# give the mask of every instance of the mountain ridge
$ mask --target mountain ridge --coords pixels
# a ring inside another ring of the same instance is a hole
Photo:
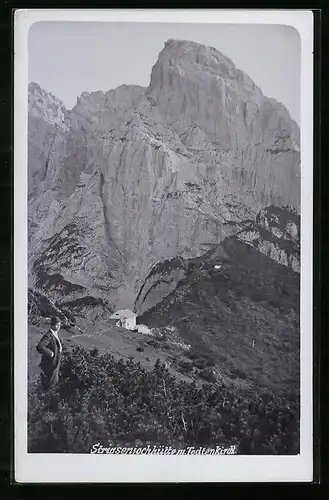
[[[106,92],[83,92],[71,111],[63,110],[61,101],[49,97],[50,109],[48,113],[45,94],[32,85],[31,111],[29,115],[29,229],[30,275],[35,276],[35,261],[49,275],[59,272],[69,282],[77,275],[88,293],[109,301],[111,308],[132,307],[146,276],[157,263],[177,257],[192,258],[202,255],[203,243],[216,244],[234,233],[245,219],[254,219],[260,210],[270,205],[293,205],[299,211],[299,132],[284,107],[266,98],[250,78],[235,67],[233,62],[215,50],[193,42],[172,40],[167,42],[152,70],[148,88],[124,85]],[[61,254],[50,258],[54,236],[57,240]],[[76,227],[70,238],[65,228]],[[74,257],[73,247],[80,248],[80,254]],[[40,94],[43,100],[41,108],[36,103]]]

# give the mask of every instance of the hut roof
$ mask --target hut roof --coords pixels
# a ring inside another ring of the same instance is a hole
[[[135,317],[137,316],[135,313],[128,309],[120,309],[122,310],[118,310],[110,316],[110,319],[121,319],[131,317]]]

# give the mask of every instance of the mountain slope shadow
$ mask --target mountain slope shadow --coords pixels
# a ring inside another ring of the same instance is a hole
[[[192,359],[203,357],[213,360],[214,372],[221,380],[253,390],[266,390],[278,393],[294,393],[299,390],[299,274],[284,266],[273,261],[236,237],[231,237],[202,257],[191,262],[185,278],[180,282],[175,290],[158,305],[141,316],[140,320],[152,327],[162,327],[170,325],[176,329],[183,341],[188,342],[192,348],[186,357]]]

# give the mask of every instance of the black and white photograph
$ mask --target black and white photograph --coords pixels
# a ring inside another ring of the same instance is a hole
[[[281,11],[250,13],[212,13],[204,23],[198,14],[161,12],[115,15],[115,11],[44,10],[17,11],[15,105],[15,280],[21,298],[15,298],[15,430],[17,481],[72,481],[70,462],[81,458],[80,481],[139,481],[157,481],[245,480],[243,469],[255,480],[312,480],[312,114],[305,120],[312,109],[312,68],[304,65],[312,59],[312,34],[304,44],[304,31],[287,22],[289,15],[312,31],[311,13]],[[118,470],[127,462],[126,480],[114,474],[113,463]]]

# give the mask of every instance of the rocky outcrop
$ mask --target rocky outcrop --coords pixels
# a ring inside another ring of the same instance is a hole
[[[278,263],[290,268],[295,272],[300,272],[300,218],[295,210],[291,207],[276,207],[272,206],[260,211],[255,222],[250,224],[237,234],[237,238],[251,246]]]
[[[136,298],[134,309],[138,315],[147,310],[152,308],[175,289],[177,285],[186,275],[189,265],[189,263],[181,258],[176,258],[174,259],[165,261],[154,266],[146,278]]]
[[[248,245],[276,263],[288,268],[294,272],[300,273],[300,218],[296,210],[291,207],[277,207],[271,206],[263,209],[259,212],[254,220],[247,220],[238,225],[235,230],[236,234],[223,240],[222,244],[216,245],[198,258],[185,260],[178,258],[158,264],[153,268],[145,280],[135,301],[135,310],[139,315],[151,309],[172,293],[183,280],[192,272],[196,273],[196,270],[204,271],[220,272],[222,260],[227,258],[227,247],[231,248],[233,241],[233,247],[242,244],[244,249]],[[219,266],[217,271],[216,262]],[[243,261],[241,254],[239,258]],[[231,249],[228,254],[231,255]]]
[[[140,316],[139,320],[155,330],[171,326],[182,341],[191,346],[185,360],[194,363],[203,358],[198,368],[203,369],[207,366],[213,368],[216,364],[215,376],[223,380],[231,379],[241,392],[253,380],[255,390],[267,391],[271,388],[275,393],[299,391],[300,371],[300,297],[299,293],[300,275],[289,268],[276,262],[241,240],[236,236],[230,236],[192,264],[175,289],[157,305]],[[172,357],[173,365],[182,361],[184,355],[182,351],[178,358]]]
[[[146,300],[147,287],[142,288],[146,280],[156,291],[154,266],[177,257],[185,260],[199,257],[212,245],[239,231],[242,221],[254,219],[259,210],[269,205],[292,205],[299,211],[299,130],[283,106],[264,96],[258,87],[227,58],[214,49],[190,42],[172,40],[167,43],[153,68],[149,87],[123,86],[108,92],[83,93],[72,110],[67,112],[61,102],[34,84],[30,85],[29,142],[29,249],[30,277],[60,275],[63,280],[83,287],[85,295],[104,301],[110,309],[129,308]],[[178,280],[183,271],[175,268],[170,271],[171,285],[164,285],[165,291]]]
[[[28,208],[29,232],[29,252],[33,255],[34,245],[34,235],[40,224],[47,215],[56,196],[56,182],[62,162],[67,158],[67,140],[69,128],[69,115],[63,103],[53,95],[40,88],[38,84],[32,83],[29,85],[28,106],[28,195],[29,199]],[[42,241],[43,237],[42,232],[37,239]]]

